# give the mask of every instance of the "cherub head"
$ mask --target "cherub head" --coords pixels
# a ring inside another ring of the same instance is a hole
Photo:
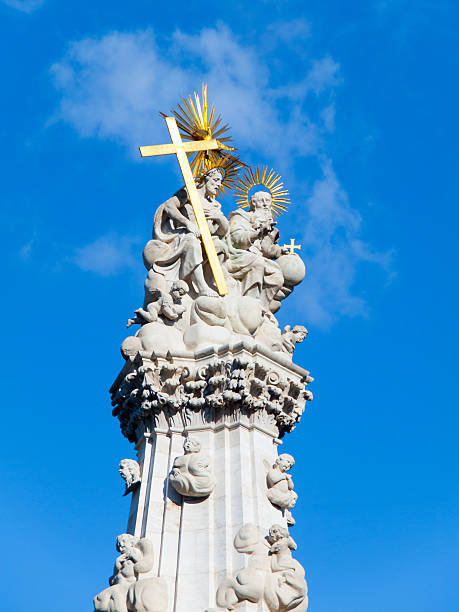
[[[278,467],[281,472],[285,472],[291,469],[293,466],[295,462],[294,458],[289,454],[285,453],[280,455],[279,456],[276,460],[274,466]]]
[[[126,488],[128,488],[134,483],[140,481],[140,469],[137,461],[130,459],[122,459],[119,464],[119,472],[123,479],[125,480]]]
[[[132,534],[128,534],[124,533],[125,534],[118,535],[116,541],[116,549],[121,553],[125,553],[127,549],[135,547],[138,542],[138,538]]]
[[[172,283],[170,294],[175,304],[176,303],[180,303],[183,296],[189,292],[189,286],[185,281],[181,280],[177,280]]]
[[[291,332],[294,336],[295,338],[295,342],[298,343],[302,342],[307,336],[308,335],[308,331],[304,326],[300,325],[296,325],[292,328]]]
[[[289,534],[288,529],[278,524],[273,524],[269,529],[268,536],[268,540],[271,545],[278,541],[284,538],[289,538]]]
[[[200,442],[196,439],[189,436],[187,436],[184,442],[183,446],[185,453],[186,454],[193,453],[197,453],[201,450],[201,446]]]

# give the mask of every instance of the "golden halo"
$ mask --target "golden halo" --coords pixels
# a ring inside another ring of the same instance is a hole
[[[248,168],[243,175],[238,177],[235,182],[234,190],[236,197],[236,204],[240,207],[246,208],[250,206],[249,199],[249,193],[252,188],[258,185],[263,186],[268,190],[271,195],[272,199],[271,209],[274,216],[278,216],[288,210],[288,205],[291,203],[289,193],[285,188],[281,180],[281,176],[272,169],[268,170],[268,166],[263,166],[261,169],[258,165],[253,168]]]
[[[194,101],[191,95],[187,98],[182,98],[177,110],[171,111],[176,119],[182,140],[195,141],[217,139],[224,150],[216,149],[186,154],[190,157],[190,166],[195,177],[200,176],[212,168],[217,166],[221,168],[225,175],[220,192],[224,194],[226,189],[231,187],[241,166],[246,166],[239,159],[228,154],[227,151],[234,151],[235,149],[225,144],[231,141],[228,124],[222,125],[222,119],[220,115],[216,116],[215,106],[213,105],[209,108],[207,97],[207,84],[202,84],[201,100],[198,93],[194,92]]]

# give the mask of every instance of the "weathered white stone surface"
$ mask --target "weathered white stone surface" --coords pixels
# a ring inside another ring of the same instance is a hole
[[[185,187],[180,190],[158,207],[153,222],[153,237],[144,247],[143,258],[147,273],[144,288],[144,299],[142,307],[135,309],[133,317],[128,319],[127,327],[138,324],[142,328],[133,336],[126,337],[120,349],[125,358],[134,357],[138,352],[174,349],[190,351],[250,338],[272,350],[281,351],[291,357],[296,343],[304,339],[303,326],[287,326],[281,334],[275,315],[282,303],[305,277],[305,266],[300,257],[279,244],[279,234],[272,212],[272,195],[264,190],[251,194],[249,210],[238,208],[226,218],[216,197],[222,182],[222,171],[214,167],[197,180],[197,189],[220,262],[229,293],[222,297],[217,294],[207,259],[203,253],[198,226]]]
[[[132,492],[139,486],[141,478],[140,471],[140,467],[137,461],[130,459],[122,459],[119,464],[119,472],[121,476],[125,482],[125,487],[124,496]]]
[[[264,536],[263,530],[250,522],[241,527],[234,539],[234,547],[240,553],[247,555],[248,560],[246,566],[241,568],[232,576],[227,576],[218,586],[216,599],[219,607],[231,610],[243,602],[250,602],[261,607],[266,606],[272,612],[284,612],[291,610],[298,612],[305,612],[308,606],[307,587],[304,569],[292,556],[292,551],[296,550],[296,544],[290,536],[288,529],[278,524],[274,524],[269,528],[268,535]]]
[[[293,490],[293,482],[291,476],[287,473],[293,466],[295,462],[292,456],[284,453],[280,455],[269,469],[267,475],[267,485],[268,489],[267,494],[268,498],[272,504],[279,508],[284,510],[284,515],[289,525],[296,524],[290,512],[296,503],[298,495]]]
[[[201,498],[210,495],[215,487],[216,481],[213,469],[213,463],[211,459],[201,451],[201,443],[195,438],[187,435],[183,445],[184,455],[178,457],[174,460],[169,479],[174,489],[180,494],[187,497]]]
[[[290,553],[297,547],[287,531],[296,497],[289,471],[294,459],[277,452],[283,436],[294,429],[313,394],[306,387],[313,380],[308,371],[291,362],[296,343],[304,340],[308,332],[303,325],[287,326],[281,332],[275,314],[306,274],[302,259],[279,244],[279,234],[272,213],[272,196],[261,190],[251,196],[249,210],[236,209],[226,219],[216,198],[222,180],[221,171],[215,168],[197,179],[197,188],[229,292],[223,297],[217,295],[187,192],[183,188],[157,208],[151,237],[142,254],[147,271],[143,304],[126,324],[142,326],[122,343],[121,351],[126,362],[111,389],[114,416],[119,419],[122,432],[137,447],[137,463],[125,459],[120,474],[126,479],[126,492],[132,493],[126,541],[118,547],[121,552],[110,587],[96,596],[95,605],[99,612],[202,612],[219,608],[275,612],[306,612],[307,590],[303,569]]]
[[[140,487],[133,493],[128,532],[150,539],[158,552],[152,572],[166,581],[169,595],[168,612],[198,612],[217,607],[216,596],[218,585],[243,566],[244,559],[233,546],[235,536],[244,524],[252,523],[266,535],[274,523],[287,528],[286,505],[274,506],[268,495],[269,487],[288,485],[289,476],[281,471],[280,485],[268,479],[269,470],[278,470],[279,436],[292,429],[299,419],[310,396],[305,387],[311,379],[307,371],[293,364],[288,357],[252,344],[239,343],[232,347],[209,348],[198,353],[180,352],[134,358],[128,361],[112,387],[116,415],[120,418],[123,432],[137,443],[138,460],[142,475]],[[207,497],[182,496],[175,490],[169,477],[177,458],[183,458],[183,445],[187,438],[200,442],[200,453],[211,459],[214,487]],[[257,604],[259,610],[269,609],[263,597]],[[250,609],[254,604],[242,600],[238,607]],[[293,461],[281,461],[282,467],[290,470]]]
[[[153,546],[151,541],[144,537],[139,538],[131,534],[121,534],[117,539],[117,549],[121,554],[117,557],[113,574],[109,581],[110,586],[94,597],[94,612],[166,612],[168,603],[167,588],[165,583],[161,578],[149,575],[153,566]]]

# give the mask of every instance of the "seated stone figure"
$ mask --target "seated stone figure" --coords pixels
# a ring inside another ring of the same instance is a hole
[[[117,537],[116,546],[117,551],[121,553],[116,560],[113,574],[109,580],[110,586],[97,595],[94,599],[94,610],[97,612],[127,612],[127,595],[130,585],[136,581],[136,577],[134,567],[141,555],[139,549],[136,547],[138,543],[138,538],[130,534],[122,534]]]
[[[166,585],[161,578],[153,577],[142,578],[141,574],[146,574],[153,569],[153,544],[146,538],[138,538],[130,534],[123,534],[117,537],[117,548],[121,555],[116,559],[114,574],[109,580],[111,586],[100,593],[94,599],[94,612],[166,612],[168,602]]]
[[[160,206],[157,210],[154,218],[153,239],[148,242],[143,253],[144,263],[148,270],[152,268],[157,272],[163,275],[169,280],[184,280],[199,295],[217,296],[218,294],[209,285],[205,278],[203,265],[204,261],[203,250],[199,232],[194,213],[185,187]],[[215,167],[200,178],[197,187],[200,196],[204,211],[218,254],[225,257],[226,245],[221,239],[227,234],[228,223],[215,196],[222,182],[222,173]]]
[[[221,608],[232,610],[242,602],[247,601],[259,604],[263,601],[271,612],[286,612],[290,610],[297,612],[305,612],[308,606],[307,587],[304,570],[297,560],[292,558],[291,551],[296,549],[296,544],[290,536],[287,529],[279,525],[272,525],[266,538],[263,538],[258,527],[251,524],[244,524],[236,536],[234,542],[234,546],[238,552],[246,554],[248,558],[247,566],[239,570],[232,576],[227,576],[219,585],[216,596],[217,605]]]
[[[291,477],[287,472],[294,464],[294,460],[292,456],[288,454],[281,454],[276,460],[274,464],[267,474],[267,485],[268,489],[267,496],[271,503],[275,506],[285,511],[288,524],[293,525],[295,522],[289,510],[294,507],[298,496],[293,490],[293,482]]]
[[[275,260],[288,251],[277,244],[278,236],[271,210],[272,197],[268,192],[260,191],[253,194],[250,199],[250,210],[238,209],[229,215],[229,229],[228,242],[229,258],[225,265],[231,277],[239,281],[241,294],[260,299],[266,310],[271,310],[273,299],[284,284],[284,277],[281,269]]]
[[[257,526],[248,523],[242,526],[236,535],[234,541],[234,546],[237,551],[248,555],[248,566],[237,571],[234,577],[228,575],[219,586],[217,591],[216,600],[219,607],[232,610],[242,601],[257,603],[263,598],[264,594],[266,577],[270,571],[270,565],[266,541],[263,539]]]
[[[271,611],[284,612],[291,610],[298,612],[305,612],[308,606],[307,587],[304,570],[298,561],[292,558],[292,551],[296,550],[296,544],[289,534],[288,529],[276,524],[270,527],[267,540],[270,545],[269,553],[271,561],[271,580],[267,580],[264,594],[266,603]]]
[[[186,437],[183,447],[185,452],[183,456],[177,457],[174,461],[172,470],[169,478],[172,485],[177,492],[185,496],[196,497],[207,497],[214,489],[216,482],[212,467],[211,460],[206,456],[200,452],[201,446],[199,441],[190,437]]]

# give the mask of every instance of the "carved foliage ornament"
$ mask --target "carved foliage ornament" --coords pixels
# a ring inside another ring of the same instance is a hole
[[[136,432],[138,425],[163,411],[167,414],[174,414],[181,409],[184,416],[189,412],[202,411],[208,421],[214,420],[217,413],[223,409],[229,412],[237,409],[248,415],[263,410],[273,417],[280,436],[293,430],[304,411],[306,401],[312,400],[312,394],[305,386],[313,380],[308,375],[301,383],[287,377],[283,378],[276,372],[257,362],[236,358],[228,360],[216,360],[201,368],[192,376],[186,367],[172,363],[150,365],[143,363],[126,375],[112,397],[113,415],[118,416],[123,434],[131,441],[136,441]]]

